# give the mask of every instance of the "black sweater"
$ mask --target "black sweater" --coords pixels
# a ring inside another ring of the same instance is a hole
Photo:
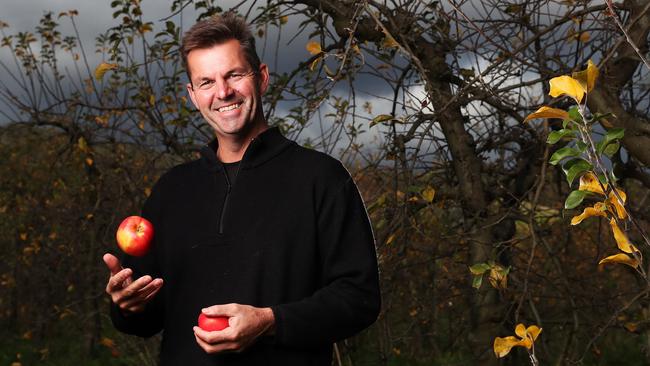
[[[142,215],[153,222],[155,232],[152,252],[141,258],[125,257],[123,265],[134,270],[134,278],[147,274],[164,279],[163,287],[143,313],[124,318],[114,304],[110,315],[116,328],[127,333],[147,337],[162,331],[161,365],[330,365],[333,342],[349,337],[373,323],[378,315],[380,304],[377,262],[373,236],[367,214],[357,188],[349,174],[340,162],[322,153],[304,148],[283,137],[275,127],[259,135],[249,146],[242,160],[235,185],[230,185],[222,165],[216,158],[216,140],[202,150],[201,159],[177,166],[161,177],[144,206]],[[196,343],[192,329],[202,308],[225,302],[272,308],[276,320],[275,335],[262,337],[251,347],[239,354],[207,355]]]

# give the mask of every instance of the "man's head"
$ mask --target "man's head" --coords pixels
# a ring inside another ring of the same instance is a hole
[[[263,114],[261,95],[267,90],[269,80],[268,67],[260,61],[255,51],[253,37],[244,19],[231,14],[226,14],[201,21],[195,25],[186,33],[181,50],[190,81],[187,85],[187,90],[193,103],[208,123],[214,129],[220,144],[223,138],[244,141],[254,137],[268,127]]]
[[[260,66],[261,62],[255,48],[255,39],[244,18],[230,12],[220,15],[216,15],[198,22],[189,29],[185,34],[182,41],[181,50],[181,54],[183,65],[188,73],[188,77],[191,81],[191,76],[187,61],[188,54],[193,50],[198,49],[206,49],[233,39],[238,40],[246,59],[253,70],[258,70]]]

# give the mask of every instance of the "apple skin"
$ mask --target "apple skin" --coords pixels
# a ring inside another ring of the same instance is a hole
[[[122,251],[129,255],[139,257],[145,255],[150,248],[154,233],[154,231],[152,223],[146,219],[139,216],[129,216],[123,220],[117,230],[116,237],[118,245]]]
[[[220,331],[228,327],[229,327],[229,317],[223,316],[210,317],[202,313],[198,316],[198,326],[202,329],[206,331]]]

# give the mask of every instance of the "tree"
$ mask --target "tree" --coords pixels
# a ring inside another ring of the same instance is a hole
[[[280,41],[289,28],[291,40],[308,43],[303,60],[290,70],[278,69],[265,99],[267,118],[295,138],[316,130],[318,136],[301,140],[310,146],[336,154],[355,170],[373,218],[384,277],[385,310],[377,327],[364,336],[367,342],[341,344],[341,362],[370,347],[384,364],[392,358],[428,359],[441,356],[446,348],[471,350],[476,363],[496,362],[490,350],[494,337],[511,330],[520,320],[545,326],[541,339],[541,359],[560,363],[584,359],[595,343],[594,330],[613,325],[590,320],[607,317],[625,296],[638,290],[631,282],[621,287],[622,293],[611,296],[601,292],[608,281],[628,279],[631,274],[616,269],[611,276],[597,274],[593,280],[576,280],[586,273],[593,274],[597,261],[591,260],[610,237],[598,232],[601,224],[567,231],[565,222],[558,222],[563,197],[570,188],[546,162],[555,148],[544,143],[549,132],[562,127],[552,119],[539,126],[523,122],[526,116],[543,104],[564,107],[569,104],[548,97],[548,79],[582,69],[591,58],[601,66],[601,81],[586,101],[591,112],[612,112],[616,116],[600,120],[602,131],[624,126],[623,150],[612,159],[622,184],[640,198],[650,187],[648,138],[648,89],[642,81],[649,76],[633,46],[647,52],[650,27],[650,5],[643,1],[626,0],[614,5],[631,42],[626,42],[607,5],[586,0],[490,1],[299,1],[240,2],[234,10],[247,15],[265,44],[276,34],[275,50],[284,47]],[[182,31],[172,18],[159,23],[147,21],[138,1],[118,0],[112,2],[118,24],[97,38],[97,49],[104,62],[92,66],[77,34],[67,37],[57,31],[59,18],[74,22],[77,13],[46,14],[35,34],[2,35],[18,66],[1,65],[12,74],[18,90],[4,84],[0,96],[13,112],[4,114],[11,122],[52,128],[67,137],[72,146],[83,141],[90,159],[107,146],[133,144],[159,152],[152,160],[170,155],[189,160],[198,143],[211,135],[184,98],[183,74],[177,52]],[[194,8],[197,19],[223,11],[215,1],[171,1],[170,13],[177,15]],[[468,266],[486,264],[491,282],[473,290]],[[61,71],[63,54],[75,61],[75,73]],[[647,211],[641,204],[629,207],[646,225]],[[106,165],[94,164],[100,176],[111,174]],[[38,40],[42,50],[36,55],[31,45]],[[638,317],[644,305],[630,309]]]

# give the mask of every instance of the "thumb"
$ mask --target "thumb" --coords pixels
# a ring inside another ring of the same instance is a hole
[[[116,274],[123,269],[122,268],[122,267],[119,260],[114,255],[107,253],[103,255],[103,261],[104,261],[112,276]]]

